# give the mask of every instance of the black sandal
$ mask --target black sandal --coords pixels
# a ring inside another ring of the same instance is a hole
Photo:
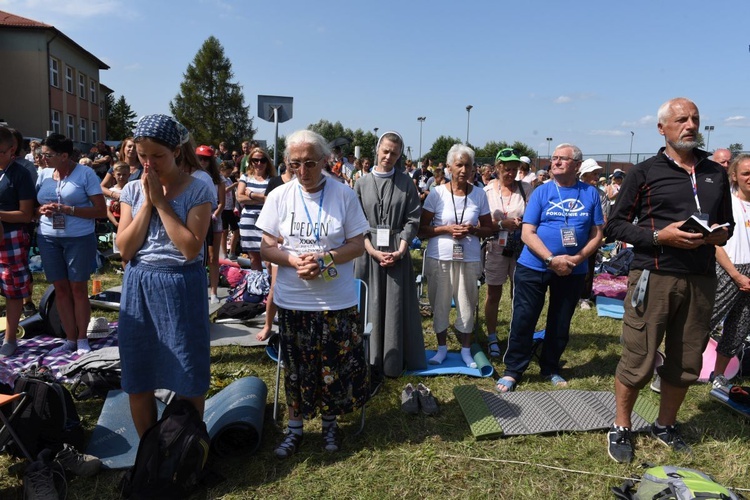
[[[339,428],[337,424],[333,424],[323,429],[322,438],[323,436],[323,446],[326,451],[331,452],[338,452],[341,446],[341,436]]]
[[[278,458],[285,459],[289,458],[297,452],[303,440],[303,434],[295,434],[287,429],[285,438],[281,442],[274,451],[275,454]]]

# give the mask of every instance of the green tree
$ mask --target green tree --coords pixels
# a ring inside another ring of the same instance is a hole
[[[706,143],[705,144],[705,139],[702,133],[698,132],[695,139],[697,143],[697,147],[702,149],[705,147]]]
[[[363,157],[373,158],[374,154],[374,150],[377,143],[377,138],[374,133],[360,129],[353,131],[349,128],[345,128],[339,121],[333,123],[322,118],[320,121],[307,127],[308,129],[318,133],[330,142],[339,137],[346,137],[351,139],[351,143],[342,147],[343,154],[354,153],[356,145],[360,147],[360,156]]]
[[[243,140],[251,140],[255,132],[252,127],[253,121],[249,114],[249,106],[246,107],[241,85],[231,82],[233,75],[231,62],[225,57],[223,48],[217,38],[211,36],[204,43],[183,75],[183,81],[180,85],[180,92],[169,105],[174,117],[189,129],[197,144],[215,145],[222,141],[229,142],[229,149],[238,148]]]
[[[441,136],[436,139],[431,148],[423,157],[432,159],[434,166],[441,162],[445,163],[448,152],[452,146],[459,143],[463,143],[461,139],[448,136]]]
[[[731,152],[733,157],[742,152],[744,147],[742,143],[732,143],[734,144],[730,144],[728,148],[730,152]]]
[[[112,93],[107,96],[106,135],[107,140],[121,140],[126,137],[131,136],[136,123],[135,120],[137,113],[133,111],[123,95],[115,102]],[[109,99],[112,101],[110,105]]]

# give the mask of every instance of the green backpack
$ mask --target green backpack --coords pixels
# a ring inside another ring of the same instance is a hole
[[[680,500],[703,499],[715,499],[738,500],[744,498],[717,483],[708,475],[697,470],[687,468],[671,466],[658,466],[647,469],[643,475],[637,490],[633,490],[635,484],[631,481],[627,481],[619,488],[613,486],[612,490],[616,498],[623,500]]]

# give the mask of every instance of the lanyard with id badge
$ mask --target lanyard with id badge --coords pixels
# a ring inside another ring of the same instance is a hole
[[[338,277],[338,273],[330,253],[324,250],[320,244],[320,233],[322,210],[325,191],[325,183],[322,189],[319,204],[317,225],[313,225],[313,223],[308,208],[305,202],[303,193],[300,185],[298,185],[299,192],[303,207],[304,207],[308,222],[313,229],[313,235],[315,239],[316,247],[304,250],[310,250],[316,252],[325,253],[323,258],[318,259],[318,263],[320,270],[320,275],[324,280],[329,281]]]
[[[390,208],[395,187],[395,180],[391,176],[390,181],[383,184],[382,191],[375,190],[378,198],[378,205],[376,209],[377,211],[378,223],[376,227],[376,247],[383,249],[390,249],[391,241],[391,229],[387,222],[388,211]],[[385,208],[385,190],[388,183],[391,187],[387,206],[388,209]]]
[[[463,224],[463,220],[468,202],[469,189],[467,185],[467,190],[466,194],[464,198],[464,204],[462,209],[461,218],[459,219],[456,208],[455,200],[453,190],[453,186],[451,183],[451,187],[450,191],[453,204],[454,212],[454,216],[457,224]],[[452,261],[464,261],[464,250],[462,244],[455,240],[453,244]]]
[[[55,230],[65,230],[66,224],[65,215],[61,212],[57,212],[52,215],[52,228]],[[64,186],[62,176],[57,182],[56,192],[58,207],[62,206],[62,187]]]
[[[575,228],[568,225],[568,216],[572,208],[577,204],[580,193],[580,187],[577,183],[577,193],[575,201],[569,202],[563,212],[564,220],[564,226],[560,228],[562,246],[566,248],[578,246],[576,232]],[[553,181],[557,190],[561,206],[563,204],[563,200],[557,181]]]
[[[691,186],[693,191],[697,209],[697,212],[692,215],[704,222],[708,227],[709,219],[708,214],[702,213],[701,207],[698,196],[697,191],[697,183],[695,173],[695,165],[691,169]]]

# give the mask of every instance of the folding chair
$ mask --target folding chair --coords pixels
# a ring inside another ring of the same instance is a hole
[[[8,404],[15,403],[15,408],[11,413],[10,417],[6,417],[5,413],[0,409],[0,420],[3,425],[0,429],[0,437],[5,435],[6,429],[24,455],[32,463],[34,459],[29,452],[12,426],[11,423],[15,417],[23,411],[28,401],[26,393],[22,393],[10,395],[0,394],[0,408]]]
[[[359,279],[354,279],[357,287],[358,308],[362,322],[363,328],[363,338],[366,364],[368,371],[370,365],[369,361],[370,357],[370,338],[372,330],[372,325],[368,318],[369,290],[367,284],[363,281]],[[276,335],[276,342],[269,341],[266,352],[269,357],[277,362],[275,390],[274,397],[273,420],[277,421],[278,417],[278,413],[280,390],[280,379],[283,362],[281,358],[280,340],[280,336]],[[356,436],[363,431],[366,417],[366,402],[361,409],[360,424],[359,428],[355,433]]]

